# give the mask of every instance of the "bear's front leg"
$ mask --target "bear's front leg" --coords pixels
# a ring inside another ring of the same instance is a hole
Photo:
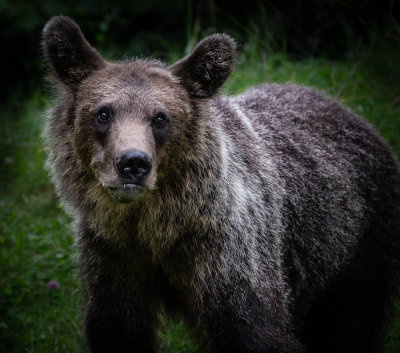
[[[78,241],[80,256],[80,271],[83,285],[87,292],[87,302],[85,310],[84,326],[87,344],[91,353],[150,353],[155,351],[155,337],[154,332],[156,331],[158,302],[156,295],[157,291],[151,283],[156,283],[151,266],[145,263],[140,253],[135,251],[134,245],[118,248],[111,242],[100,237],[95,237],[89,232],[85,231]]]
[[[154,344],[153,329],[154,321],[151,313],[145,308],[141,307],[136,304],[130,303],[130,307],[123,307],[120,302],[117,305],[111,297],[107,298],[102,297],[95,301],[89,300],[86,308],[84,324],[87,344],[91,353],[116,353],[151,352],[155,351]]]
[[[227,293],[220,293],[219,298],[215,297],[210,302],[210,306],[204,309],[204,322],[214,352],[223,353],[233,352],[238,353],[298,353],[303,352],[302,347],[293,334],[288,324],[288,318],[283,316],[274,309],[270,311],[272,308],[255,293],[251,291],[241,291],[241,288],[231,288],[235,292]]]

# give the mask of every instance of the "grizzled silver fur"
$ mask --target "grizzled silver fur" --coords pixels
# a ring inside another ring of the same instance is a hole
[[[207,350],[218,352],[377,352],[381,349],[384,328],[399,278],[400,218],[400,178],[399,167],[387,146],[368,124],[338,103],[311,89],[293,85],[266,84],[252,88],[232,99],[219,95],[218,90],[232,70],[235,58],[235,44],[229,36],[216,34],[201,41],[190,55],[169,67],[153,60],[107,62],[87,43],[77,25],[67,17],[54,17],[43,31],[43,50],[50,67],[49,78],[58,89],[58,101],[50,114],[44,134],[47,141],[48,161],[58,194],[70,214],[74,217],[81,277],[88,294],[85,315],[85,332],[90,352],[152,352],[156,349],[155,336],[160,310],[183,317]],[[132,152],[143,165],[120,164]]]

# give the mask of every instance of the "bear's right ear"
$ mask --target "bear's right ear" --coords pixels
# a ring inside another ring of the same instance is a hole
[[[44,55],[50,65],[51,70],[57,79],[69,86],[72,90],[76,90],[81,82],[94,71],[99,69],[105,65],[105,61],[100,55],[85,39],[79,27],[74,21],[67,17],[63,16],[56,16],[49,20],[43,29],[42,40],[42,47]]]

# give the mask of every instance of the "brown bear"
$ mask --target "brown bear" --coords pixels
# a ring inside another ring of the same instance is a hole
[[[210,35],[196,45],[192,53],[169,67],[156,60],[106,61],[88,44],[77,25],[70,18],[59,16],[51,19],[43,30],[43,51],[50,68],[48,77],[57,89],[57,101],[49,116],[44,134],[47,140],[48,162],[59,197],[74,220],[81,278],[87,293],[84,324],[87,343],[91,352],[155,352],[159,312],[183,318],[206,349],[215,352],[353,352],[377,352],[381,350],[384,332],[399,278],[400,240],[400,176],[399,167],[388,147],[368,124],[338,103],[311,89],[293,85],[267,84],[254,87],[235,97],[226,98],[217,92],[234,68],[236,45],[226,34]]]

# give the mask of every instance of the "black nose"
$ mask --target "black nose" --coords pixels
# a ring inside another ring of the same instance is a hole
[[[151,159],[143,152],[133,150],[135,151],[129,151],[125,153],[121,156],[116,158],[115,162],[118,172],[121,177],[132,179],[136,183],[141,182],[143,178],[147,175],[151,168]]]

